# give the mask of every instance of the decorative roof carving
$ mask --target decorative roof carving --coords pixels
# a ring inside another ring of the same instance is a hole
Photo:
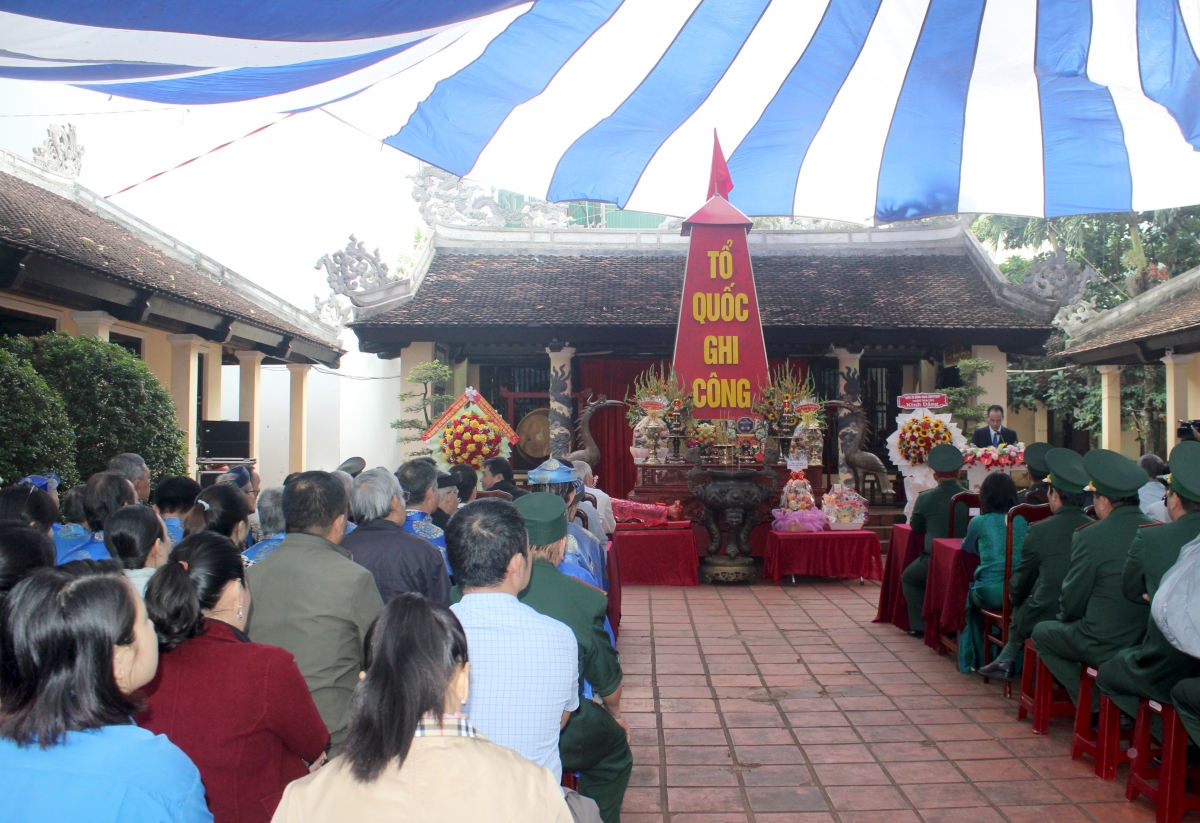
[[[1061,307],[1052,322],[1053,326],[1059,329],[1069,336],[1073,335],[1079,328],[1101,314],[1101,311],[1097,309],[1094,300],[1081,300],[1073,304]]]
[[[526,228],[564,228],[572,224],[568,208],[565,204],[555,204],[527,196],[517,207],[506,207],[496,199],[494,187],[488,195],[484,193],[482,186],[430,165],[422,164],[417,173],[407,176],[414,181],[413,196],[425,221],[432,226],[438,224],[479,227],[502,227],[516,225]]]
[[[341,303],[336,294],[331,292],[325,300],[321,300],[314,294],[314,309],[312,313],[318,321],[335,328],[342,328],[350,321],[352,314],[352,308]]]
[[[1063,248],[1058,248],[1054,254],[1042,260],[1035,262],[1026,273],[1019,287],[1028,292],[1037,296],[1056,300],[1060,307],[1072,306],[1078,303],[1084,296],[1088,283],[1100,279],[1098,274],[1091,266],[1083,267],[1078,262],[1068,259]]]
[[[54,123],[47,128],[48,135],[42,145],[33,149],[33,162],[44,169],[67,178],[77,178],[81,172],[82,156],[85,150],[77,141],[75,127],[70,123],[64,127]]]
[[[379,259],[378,248],[373,254],[367,252],[362,241],[357,241],[355,235],[351,234],[345,249],[321,257],[313,268],[326,270],[328,283],[333,292],[344,295],[352,299],[356,296],[376,291],[383,288],[393,282],[388,273],[388,266]]]

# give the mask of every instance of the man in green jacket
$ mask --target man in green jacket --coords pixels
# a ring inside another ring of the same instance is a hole
[[[1146,481],[1146,473],[1133,461],[1116,452],[1099,448],[1084,455],[1083,465],[1091,480],[1098,522],[1081,526],[1073,535],[1070,564],[1062,588],[1058,619],[1039,623],[1031,633],[1040,657],[1076,703],[1082,665],[1100,666],[1122,650],[1141,642],[1149,612],[1149,602],[1136,603],[1123,596],[1122,577],[1130,547],[1140,526],[1153,522],[1140,511],[1138,491]],[[1093,711],[1100,700],[1097,693],[1093,700]]]
[[[1024,459],[1030,480],[1030,486],[1018,495],[1017,500],[1018,504],[1028,503],[1033,504],[1040,504],[1048,501],[1049,487],[1046,477],[1050,472],[1045,460],[1046,456],[1052,448],[1049,443],[1039,442],[1028,444],[1024,451]]]
[[[1061,589],[1071,556],[1072,537],[1078,528],[1094,521],[1083,512],[1089,498],[1084,487],[1091,481],[1084,470],[1082,457],[1070,449],[1050,449],[1043,458],[1049,475],[1049,501],[1052,517],[1030,525],[1022,548],[1021,559],[1010,580],[1010,598],[1013,609],[1008,641],[998,658],[977,671],[983,676],[1010,681],[1016,672],[1026,641],[1038,623],[1054,619],[1058,612]]]
[[[934,539],[948,537],[951,500],[956,494],[969,491],[958,483],[958,474],[963,464],[962,452],[951,444],[940,444],[930,451],[927,463],[934,472],[938,485],[919,494],[913,508],[910,523],[913,533],[924,533],[924,546],[920,556],[907,566],[901,576],[902,588],[909,612],[910,635],[919,637],[924,635],[925,625],[922,615],[931,548]],[[968,517],[966,506],[959,505],[955,520],[955,537],[965,537]]]
[[[1171,473],[1166,498],[1167,510],[1173,522],[1142,527],[1133,542],[1124,568],[1122,593],[1132,602],[1145,605],[1152,601],[1163,576],[1177,561],[1182,546],[1200,535],[1200,441],[1183,441],[1170,454]],[[1099,668],[1097,684],[1101,692],[1108,696],[1128,715],[1135,717],[1139,698],[1143,697],[1163,703],[1171,703],[1171,689],[1181,680],[1200,677],[1200,661],[1175,648],[1166,639],[1153,618],[1148,617],[1142,643],[1122,651]]]
[[[618,656],[604,627],[607,605],[606,593],[555,569],[564,557],[567,533],[567,505],[558,495],[538,492],[524,495],[514,502],[525,519],[533,562],[530,583],[519,595],[520,602],[568,626],[576,638],[579,652],[580,688],[579,708],[572,713],[560,735],[560,754],[564,772],[580,772],[579,794],[595,800],[604,823],[619,823],[622,802],[632,771],[633,760],[628,741],[629,728],[621,713],[623,675]],[[452,603],[461,599],[461,590],[456,586],[450,595]],[[592,700],[594,694],[602,703]]]

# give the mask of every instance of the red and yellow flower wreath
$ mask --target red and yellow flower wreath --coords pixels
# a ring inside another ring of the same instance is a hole
[[[503,436],[497,426],[480,414],[473,412],[466,412],[448,423],[443,430],[441,442],[441,453],[448,464],[453,465],[466,463],[480,470],[484,461],[492,457],[501,455],[501,445]]]

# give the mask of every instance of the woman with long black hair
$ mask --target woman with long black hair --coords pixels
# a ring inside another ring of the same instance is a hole
[[[144,595],[147,584],[159,566],[165,563],[171,547],[171,542],[164,523],[157,512],[148,506],[134,505],[121,508],[109,516],[104,523],[104,544],[110,555],[124,567],[126,576],[133,582],[139,593]]]
[[[229,538],[236,546],[242,546],[249,531],[249,509],[245,494],[235,486],[228,484],[217,484],[204,489],[198,497],[195,504],[183,520],[185,538],[203,531],[215,532]]]
[[[316,774],[289,785],[273,823],[338,823],[345,820],[486,820],[490,823],[570,823],[572,816],[551,771],[483,738],[471,727],[461,712],[467,700],[470,668],[465,634],[456,616],[444,606],[413,593],[401,593],[388,604],[372,626],[366,639],[365,670],[351,702],[349,731],[340,756]]]
[[[157,639],[141,598],[121,572],[106,564],[80,560],[63,567],[39,569],[16,585],[0,607],[0,771],[7,790],[0,805],[0,818],[28,823],[117,819],[127,823],[205,823],[212,820],[198,771],[185,754],[168,739],[135,725],[131,718],[140,709],[138,691],[154,677],[158,659]]]
[[[265,823],[270,820],[286,785],[322,763],[329,737],[304,680],[288,651],[251,642],[243,632],[249,607],[242,554],[226,536],[204,530],[182,540],[151,580],[146,592],[146,606],[158,632],[161,655],[157,674],[145,689],[147,709],[136,718],[140,726],[165,735],[193,759],[201,774],[216,823]]]

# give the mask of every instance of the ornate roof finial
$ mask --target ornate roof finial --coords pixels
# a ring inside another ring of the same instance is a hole
[[[47,136],[42,145],[33,149],[33,163],[51,172],[67,178],[77,178],[81,172],[81,165],[84,149],[77,141],[75,128],[71,123],[64,126],[53,124],[48,127]]]

